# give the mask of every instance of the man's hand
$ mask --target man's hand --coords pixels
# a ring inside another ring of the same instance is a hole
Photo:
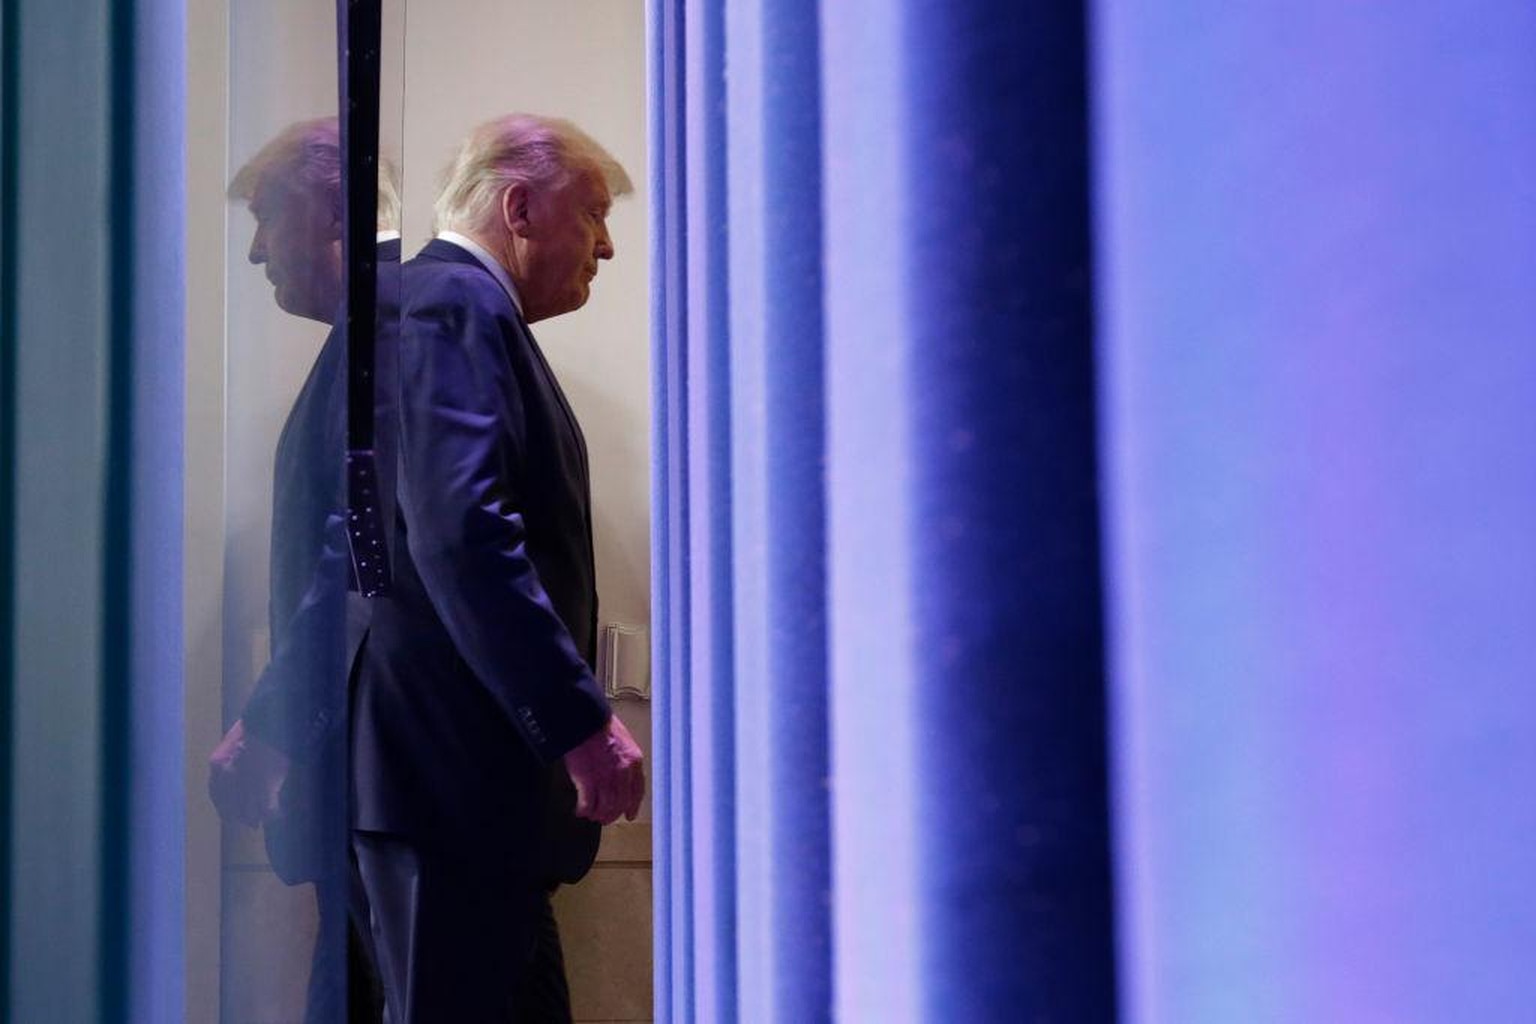
[[[285,755],[254,736],[246,736],[242,720],[237,720],[211,754],[209,760],[209,794],[221,817],[254,828],[274,816],[278,810],[278,796],[289,769],[289,760]]]
[[[634,821],[644,795],[643,753],[617,715],[612,715],[605,727],[566,754],[564,761],[577,790],[576,815],[608,825],[622,816]]]

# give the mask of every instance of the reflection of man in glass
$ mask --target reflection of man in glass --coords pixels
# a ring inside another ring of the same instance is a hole
[[[579,880],[594,860],[600,824],[636,814],[644,788],[640,749],[610,710],[592,674],[597,617],[586,449],[578,423],[527,325],[583,306],[600,263],[615,254],[605,223],[612,195],[630,190],[629,178],[610,154],[568,122],[516,114],[485,125],[464,143],[437,202],[438,237],[404,267],[399,364],[400,475],[394,588],[376,603],[353,702],[354,848],[369,904],[390,1021],[402,1024],[570,1021],[569,995],[548,894],[558,882]]]
[[[265,270],[280,308],[291,314],[333,325],[281,431],[274,462],[270,595],[271,656],[241,714],[210,757],[209,792],[224,819],[264,827],[268,853],[276,873],[288,884],[315,882],[321,919],[310,980],[307,1019],[314,1024],[341,1022],[347,959],[347,916],[350,870],[347,856],[345,714],[348,670],[361,640],[364,609],[347,594],[351,567],[345,537],[346,360],[343,306],[341,155],[335,117],[293,124],[264,147],[233,179],[230,197],[247,201],[257,224],[248,259]],[[391,339],[397,310],[399,198],[389,170],[380,173],[378,194],[380,337]],[[370,988],[364,975],[353,994],[351,1020],[370,1019]],[[368,930],[354,925],[354,948]]]

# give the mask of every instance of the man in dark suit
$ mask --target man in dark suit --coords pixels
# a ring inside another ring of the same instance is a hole
[[[222,816],[249,826],[263,825],[268,854],[277,875],[290,885],[315,882],[320,921],[309,983],[306,1019],[312,1024],[380,1019],[367,958],[356,954],[369,932],[366,917],[351,928],[354,967],[349,1001],[347,910],[351,885],[348,857],[345,722],[347,678],[366,626],[367,604],[349,590],[351,567],[344,526],[347,384],[341,241],[341,156],[336,118],[324,118],[290,125],[235,174],[230,196],[247,201],[257,224],[248,259],[263,268],[283,311],[332,326],[283,426],[274,461],[269,603],[271,655],[241,713],[210,758],[209,790]],[[397,324],[400,255],[398,190],[389,166],[383,164],[378,185],[379,339],[386,354]]]
[[[437,204],[439,235],[404,267],[399,362],[399,476],[393,589],[376,603],[353,702],[353,844],[368,899],[389,1021],[401,1024],[569,1021],[569,998],[548,895],[558,882],[579,880],[595,857],[599,824],[637,813],[644,786],[640,749],[610,709],[593,675],[597,616],[587,455],[578,422],[527,325],[580,308],[600,263],[615,254],[605,221],[612,197],[631,188],[623,169],[595,142],[569,122],[517,114],[482,126],[463,145]]]

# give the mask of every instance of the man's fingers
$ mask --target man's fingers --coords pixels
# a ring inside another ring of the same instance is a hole
[[[573,779],[576,787],[577,795],[575,814],[582,818],[590,818],[592,810],[592,802],[590,794],[590,789],[580,778]]]
[[[264,822],[266,816],[267,802],[265,793],[258,787],[252,785],[253,780],[247,777],[243,780],[244,813],[244,822],[248,827],[257,828]]]
[[[281,800],[281,791],[279,787],[271,787],[266,790],[261,808],[261,823],[263,824],[277,817],[282,807]]]
[[[256,791],[251,788],[247,779],[242,779],[235,771],[215,767],[210,773],[208,784],[209,796],[220,816],[225,822],[236,823],[252,828],[258,827],[277,813],[279,806],[276,793]]]
[[[637,816],[643,795],[644,779],[640,762],[631,762],[622,773],[620,799],[617,810],[626,820],[633,821]]]
[[[635,783],[634,814],[638,816],[645,796],[646,788],[646,777],[643,762],[635,766]]]
[[[232,809],[229,805],[225,790],[221,783],[216,771],[210,773],[208,784],[208,794],[218,813],[221,818],[228,818]]]
[[[639,763],[631,766],[627,772],[628,790],[623,809],[626,820],[633,821],[636,817],[643,798],[644,786],[644,779],[643,772]]]
[[[238,805],[237,820],[248,828],[256,828],[261,823],[259,802],[249,793],[242,793]]]
[[[210,769],[208,784],[209,796],[221,818],[226,821],[248,824],[246,802],[239,788],[237,779],[229,769],[217,766]]]
[[[609,773],[606,779],[603,798],[599,811],[599,820],[605,825],[610,825],[623,815],[628,804],[629,797],[628,788],[629,783],[627,771],[617,770]]]
[[[596,733],[569,755],[568,768],[577,788],[576,815],[608,826],[623,816],[633,821],[638,814],[645,787],[642,753],[618,718],[614,716],[604,732]]]
[[[593,815],[594,819],[605,825],[611,824],[616,817],[616,803],[614,789],[615,777],[610,771],[604,777],[599,787]]]

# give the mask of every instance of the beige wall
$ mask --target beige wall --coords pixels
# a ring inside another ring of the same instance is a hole
[[[271,460],[279,428],[326,330],[277,311],[261,271],[245,262],[251,222],[245,210],[222,199],[230,174],[268,138],[293,120],[335,112],[334,6],[314,0],[269,0],[261,5],[204,0],[189,5],[187,506],[188,1020],[229,1020],[290,1018],[300,997],[310,913],[304,890],[286,890],[267,873],[254,834],[220,827],[204,794],[204,758],[242,699],[264,655]],[[523,110],[571,117],[606,145],[628,168],[639,192],[617,204],[610,222],[618,255],[600,274],[587,308],[537,326],[536,333],[579,415],[591,449],[601,620],[649,626],[649,359],[643,0],[416,0],[387,0],[380,145],[403,166],[407,256],[428,238],[432,189],[455,144],[472,126],[498,113]],[[642,823],[610,830],[594,876],[560,899],[578,1019],[639,1020],[650,1018],[650,851],[648,803]],[[649,706],[627,702],[619,711],[649,750]],[[256,974],[287,978],[283,985],[251,984]]]

